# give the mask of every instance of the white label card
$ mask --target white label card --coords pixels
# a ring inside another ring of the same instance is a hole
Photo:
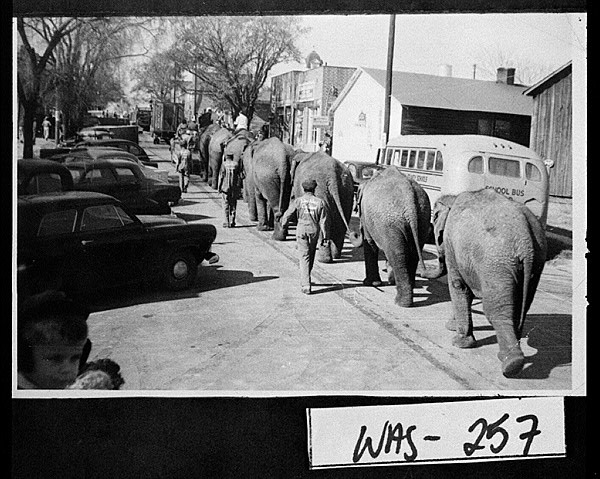
[[[442,403],[307,409],[310,469],[375,465],[421,464],[500,460],[551,457],[564,457],[566,453],[564,430],[564,397],[533,397],[510,399],[491,399]]]

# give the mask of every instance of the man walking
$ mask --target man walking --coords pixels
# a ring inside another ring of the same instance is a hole
[[[233,154],[226,154],[222,163],[219,175],[218,184],[218,190],[222,197],[222,203],[225,220],[223,224],[223,228],[231,228],[235,227],[237,201],[241,192],[240,183],[243,178],[243,173],[239,161],[235,161]]]
[[[176,154],[176,171],[180,174],[179,183],[182,193],[186,193],[189,185],[192,166],[192,154],[191,152],[194,146],[192,142],[192,136],[188,134],[183,134],[180,140],[178,140],[179,144],[179,148]]]
[[[293,202],[281,218],[281,224],[285,229],[293,214],[297,213],[298,220],[296,232],[296,238],[299,260],[301,291],[305,294],[311,294],[311,279],[310,277],[313,266],[320,231],[322,234],[322,245],[327,246],[329,242],[329,227],[327,217],[327,208],[325,202],[321,199],[314,195],[317,184],[315,180],[309,179],[301,183],[305,194]]]

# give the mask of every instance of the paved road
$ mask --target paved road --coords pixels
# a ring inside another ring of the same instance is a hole
[[[293,229],[286,242],[274,242],[268,233],[256,231],[243,202],[238,205],[238,228],[223,230],[219,195],[195,176],[190,189],[173,212],[186,220],[213,223],[219,230],[213,250],[221,256],[219,264],[201,266],[198,280],[191,290],[177,293],[139,288],[106,293],[96,298],[89,322],[93,348],[92,357],[111,357],[121,365],[128,390],[191,390],[200,395],[356,393],[395,395],[420,393],[436,395],[517,391],[570,391],[572,387],[572,335],[571,262],[567,260],[548,262],[525,326],[523,349],[527,357],[527,365],[519,379],[505,379],[500,372],[495,334],[476,300],[473,315],[478,348],[463,351],[451,346],[451,333],[443,328],[451,307],[445,280],[427,281],[417,277],[415,307],[403,310],[394,304],[395,288],[387,285],[377,288],[361,286],[364,275],[362,253],[346,243],[342,259],[332,264],[316,264],[312,278],[317,283],[311,296],[300,293]],[[173,172],[167,145],[142,144],[160,161],[160,167]],[[427,245],[426,259],[434,261],[434,247]]]

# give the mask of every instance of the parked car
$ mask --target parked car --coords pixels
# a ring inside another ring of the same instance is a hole
[[[181,197],[181,191],[179,187],[159,180],[147,177],[137,163],[125,160],[113,159],[101,159],[93,161],[73,161],[64,163],[72,175],[74,184],[73,189],[80,191],[93,191],[108,194],[122,201],[135,214],[171,214],[170,206],[177,204]]]
[[[148,178],[152,178],[168,182],[168,171],[158,169],[158,163],[153,167],[148,166],[143,163],[134,154],[127,152],[120,148],[107,146],[101,147],[82,147],[73,148],[68,151],[49,156],[47,158],[64,164],[74,162],[78,162],[86,160],[96,161],[102,159],[116,159],[129,161],[138,164],[143,172]]]
[[[141,163],[147,166],[158,167],[158,163],[155,161],[151,161],[145,150],[140,146],[134,142],[129,140],[116,138],[109,139],[89,139],[79,142],[75,146],[75,148],[87,147],[88,148],[111,147],[118,148],[123,150],[136,156]]]
[[[355,195],[357,191],[360,184],[366,181],[371,178],[376,171],[384,169],[384,166],[374,163],[354,161],[345,161],[344,164],[349,168],[353,178]]]
[[[53,161],[44,159],[19,159],[17,162],[17,189],[18,195],[40,194],[59,191],[67,191],[73,189],[73,179],[71,173],[66,167]]]
[[[69,293],[84,293],[107,287],[150,280],[159,281],[170,290],[183,290],[192,286],[197,276],[198,265],[205,259],[212,264],[219,260],[219,256],[210,251],[216,236],[216,228],[210,224],[188,223],[178,217],[154,216],[136,216],[122,203],[113,197],[99,193],[72,191],[39,195],[19,196],[17,208],[17,284],[19,295],[27,296],[48,289],[56,289]]]

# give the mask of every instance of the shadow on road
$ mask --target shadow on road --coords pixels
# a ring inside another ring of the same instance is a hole
[[[197,297],[199,293],[205,292],[217,289],[277,279],[279,276],[255,276],[251,271],[235,270],[223,270],[221,265],[201,266],[195,284],[189,289],[182,291],[170,291],[157,284],[139,284],[101,290],[89,295],[85,300],[81,299],[92,312],[96,312],[142,304]]]
[[[214,218],[213,216],[209,216],[198,214],[192,214],[176,212],[176,216],[188,222],[196,221],[205,219]]]

